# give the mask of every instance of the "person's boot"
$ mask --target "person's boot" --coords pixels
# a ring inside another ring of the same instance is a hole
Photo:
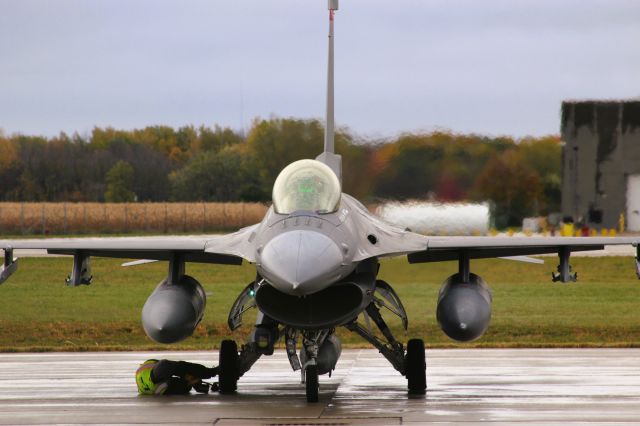
[[[204,382],[201,381],[193,385],[194,390],[199,393],[207,394],[209,393],[210,385]]]

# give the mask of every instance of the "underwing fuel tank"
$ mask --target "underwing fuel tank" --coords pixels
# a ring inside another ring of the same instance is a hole
[[[147,300],[142,311],[142,321],[145,332],[154,341],[165,344],[176,343],[190,336],[202,318],[206,304],[206,294],[201,285],[192,277],[184,275],[177,284],[170,284],[166,279],[161,282]]]
[[[491,307],[492,297],[488,285],[478,276],[471,272],[469,282],[463,282],[459,274],[454,274],[446,280],[440,290],[437,307],[437,319],[441,328],[446,335],[455,340],[465,342],[471,341],[481,337],[488,328],[491,316]]]

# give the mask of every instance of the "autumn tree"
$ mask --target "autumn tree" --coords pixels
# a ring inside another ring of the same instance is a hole
[[[217,152],[227,147],[239,144],[244,141],[240,135],[229,128],[223,128],[216,125],[213,129],[203,126],[198,129],[198,138],[191,144],[192,153],[196,154],[203,151],[210,151]]]
[[[125,161],[120,160],[109,171],[106,176],[107,189],[105,193],[105,200],[108,202],[113,202],[117,203],[124,202],[131,202],[135,200],[135,195],[132,190],[133,185],[134,171],[133,167]]]
[[[316,120],[306,120],[284,119],[277,118],[269,120],[261,120],[254,123],[247,137],[248,153],[250,157],[251,168],[257,173],[261,186],[260,190],[264,199],[270,199],[272,186],[277,176],[284,167],[294,161],[306,158],[313,158],[322,152],[324,135],[321,123]]]
[[[426,138],[419,135],[403,135],[394,145],[393,149],[387,148],[389,156],[379,173],[376,186],[376,194],[384,198],[396,199],[427,198],[436,186],[438,171],[434,165],[444,156],[442,147],[432,143]]]
[[[543,213],[548,213],[556,211],[560,211],[561,199],[562,174],[561,157],[562,147],[560,138],[557,136],[546,136],[541,138],[528,138],[521,141],[518,147],[524,161],[528,165],[539,175],[542,187],[542,195],[540,198],[540,208]]]
[[[374,182],[372,178],[372,159],[375,147],[362,141],[355,142],[350,134],[342,128],[336,134],[335,141],[336,149],[336,153],[341,155],[343,164],[342,175],[342,185],[343,191],[363,201],[367,201],[371,196]]]
[[[497,227],[512,226],[521,226],[523,218],[537,213],[542,193],[542,185],[538,174],[527,163],[516,149],[506,151],[491,159],[480,173],[476,181],[473,192],[476,199],[482,201],[491,200],[495,205],[495,219]]]
[[[288,118],[272,118],[254,122],[246,138],[229,128],[186,125],[177,129],[166,126],[149,126],[141,129],[125,130],[110,128],[95,128],[87,135],[59,135],[49,138],[23,135],[0,136],[0,199],[30,201],[70,201],[133,200],[150,201],[183,200],[270,201],[273,182],[285,165],[303,158],[314,158],[323,151],[324,125],[323,121]],[[362,140],[345,128],[338,128],[335,136],[336,152],[343,157],[343,191],[367,202],[383,199],[430,198],[443,201],[493,200],[497,206],[498,224],[517,224],[524,215],[557,211],[560,203],[561,147],[559,137],[527,138],[517,141],[507,137],[489,137],[471,134],[463,135],[441,131],[429,133],[407,134],[384,141]]]
[[[186,166],[170,175],[173,199],[179,201],[247,201],[255,198],[255,189],[252,177],[247,173],[247,169],[244,165],[245,157],[241,149],[236,147],[229,147],[217,152],[203,152],[196,157]]]
[[[8,193],[18,184],[18,150],[15,143],[1,133],[0,134],[0,182],[3,182],[0,186],[0,200],[7,199]]]

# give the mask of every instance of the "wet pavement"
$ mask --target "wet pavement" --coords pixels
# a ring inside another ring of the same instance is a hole
[[[283,351],[262,359],[239,381],[239,391],[236,395],[194,394],[184,397],[145,397],[137,395],[133,374],[139,362],[152,357],[163,357],[211,364],[216,362],[217,353],[197,352],[162,353],[84,353],[0,354],[0,424],[169,424],[264,425],[439,424],[473,424],[477,423],[543,425],[592,424],[640,424],[640,349],[524,349],[492,350],[427,350],[428,393],[424,398],[408,399],[406,393],[406,382],[375,350],[345,350],[333,377],[321,376],[320,403],[307,404],[299,373],[292,372]]]

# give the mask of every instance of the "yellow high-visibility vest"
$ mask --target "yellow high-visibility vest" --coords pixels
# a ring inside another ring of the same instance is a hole
[[[159,360],[151,359],[142,363],[136,372],[136,381],[139,394],[146,395],[161,395],[165,393],[167,389],[167,383],[162,383],[156,384],[151,379],[151,373],[153,369],[157,364]]]

